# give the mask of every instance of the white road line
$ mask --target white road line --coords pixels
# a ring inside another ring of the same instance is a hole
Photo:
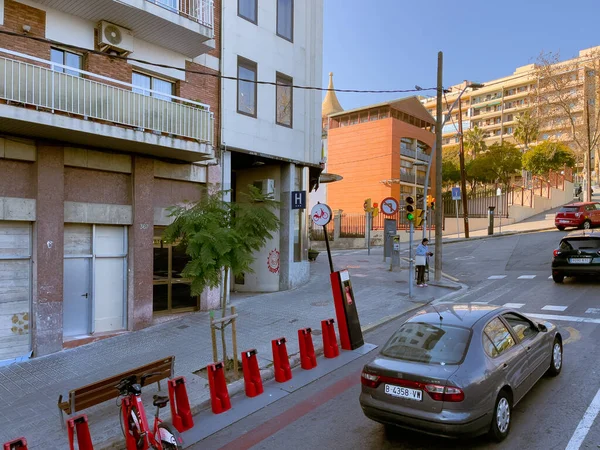
[[[482,301],[474,301],[469,303],[476,304],[485,305],[489,304],[489,301],[484,302]]]
[[[490,280],[497,280],[506,278],[506,275],[494,275],[487,278]]]
[[[578,425],[565,450],[577,450],[580,448],[600,411],[600,391],[599,389]]]
[[[533,318],[537,318],[552,321],[567,321],[581,323],[591,323],[600,324],[600,319],[581,317],[562,315],[537,314],[535,313],[524,313],[528,316]]]
[[[552,276],[549,276],[548,278],[549,280],[552,279]]]
[[[541,308],[542,310],[553,311],[557,311],[562,312],[564,311],[569,307],[565,306],[551,305],[547,305]]]
[[[537,276],[535,275],[521,275],[523,276],[519,276],[518,279],[533,279]]]
[[[588,308],[585,312],[585,313],[590,314],[600,314],[600,308]]]
[[[524,306],[525,306],[525,304],[519,303],[507,303],[503,305],[503,306],[507,308],[518,309]]]

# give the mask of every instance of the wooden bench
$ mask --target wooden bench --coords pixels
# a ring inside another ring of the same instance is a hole
[[[70,391],[68,401],[62,401],[63,397],[61,394],[58,399],[58,407],[61,413],[61,420],[64,426],[63,414],[71,415],[75,413],[118,397],[119,393],[116,386],[122,379],[131,376],[136,376],[139,382],[143,374],[155,374],[146,378],[145,385],[157,382],[160,391],[160,381],[166,378],[172,378],[174,371],[174,356],[170,356],[108,378],[103,379],[79,388]]]

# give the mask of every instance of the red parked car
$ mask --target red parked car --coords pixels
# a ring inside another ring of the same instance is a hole
[[[589,229],[596,226],[600,226],[600,203],[596,202],[579,202],[563,206],[556,214],[555,219],[555,225],[559,231],[563,231],[565,228],[570,227]]]

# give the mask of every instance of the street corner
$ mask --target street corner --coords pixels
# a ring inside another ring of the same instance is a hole
[[[581,335],[580,331],[572,327],[560,327],[560,332],[563,338],[563,345],[566,345],[574,343],[580,340],[581,339]]]

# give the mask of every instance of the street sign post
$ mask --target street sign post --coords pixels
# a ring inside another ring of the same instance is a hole
[[[461,192],[459,187],[453,187],[452,190],[452,198],[455,202],[456,215],[457,229],[457,237],[460,238],[460,229],[459,220],[458,205],[458,201],[461,200]]]
[[[334,272],[331,253],[326,226],[331,221],[332,215],[332,210],[327,204],[318,203],[311,209],[311,218],[317,226],[323,226],[324,236],[327,250],[330,269],[331,273],[335,273]]]

